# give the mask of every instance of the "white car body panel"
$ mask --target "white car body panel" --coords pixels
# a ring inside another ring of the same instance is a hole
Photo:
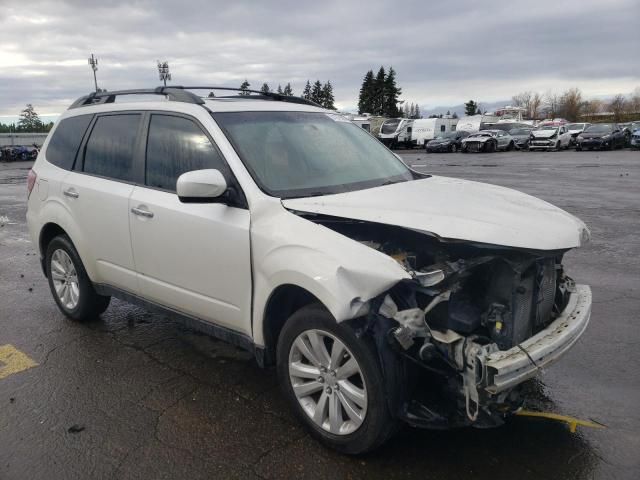
[[[250,317],[251,305],[251,261],[249,237],[250,214],[248,210],[219,204],[182,203],[174,193],[136,186],[130,198],[128,210],[139,208],[153,213],[153,219],[129,213],[131,240],[138,277],[139,294],[149,300],[250,335],[251,331]]]
[[[584,223],[572,215],[542,200],[508,188],[482,183],[444,177],[433,176],[425,179],[394,184],[365,190],[318,197],[283,200],[284,207],[295,210],[393,225],[431,234],[444,239],[461,240],[511,247],[544,250],[568,249],[580,246]]]
[[[137,284],[135,268],[129,235],[129,199],[134,185],[76,172],[69,172],[62,182],[60,199],[67,205],[74,222],[82,226],[83,238],[82,245],[78,249],[84,262],[94,266],[92,281],[116,285],[134,294],[137,290]],[[77,192],[78,198],[68,197],[63,193],[70,190]]]
[[[267,303],[272,293],[277,287],[285,285],[297,285],[307,290],[320,300],[339,322],[366,313],[364,303],[388,289],[401,280],[411,278],[410,274],[397,262],[387,255],[292,213],[286,210],[278,199],[263,200],[259,209],[252,211],[251,242],[254,270],[254,342],[264,345],[262,324]]]

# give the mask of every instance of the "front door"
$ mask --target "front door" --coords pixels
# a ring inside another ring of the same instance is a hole
[[[229,182],[230,172],[222,155],[212,140],[194,119],[176,114],[152,113],[149,118],[144,185],[136,186],[129,201],[129,218],[133,250],[141,295],[148,300],[176,310],[250,335],[251,278],[249,233],[250,219],[249,210],[216,203],[181,203],[176,194],[176,183],[178,176],[187,171],[213,168],[220,170]]]

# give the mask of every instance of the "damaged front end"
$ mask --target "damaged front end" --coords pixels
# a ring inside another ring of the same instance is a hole
[[[370,301],[368,312],[359,330],[362,335],[373,335],[377,346],[389,394],[389,406],[398,417],[415,426],[430,428],[448,428],[467,425],[486,427],[501,424],[504,418],[521,407],[523,383],[565,353],[585,330],[590,317],[591,295],[588,287],[577,285],[566,275],[562,266],[563,251],[549,252],[506,248],[461,242],[448,242],[404,228],[318,215],[309,219],[393,257],[411,274],[411,280],[404,280]]]

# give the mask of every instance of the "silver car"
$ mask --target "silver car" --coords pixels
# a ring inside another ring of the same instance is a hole
[[[494,152],[500,150],[509,151],[515,149],[515,140],[509,133],[501,130],[483,130],[472,134],[462,140],[462,153],[473,152]]]

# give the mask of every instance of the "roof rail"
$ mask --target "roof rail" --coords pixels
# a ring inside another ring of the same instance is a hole
[[[188,90],[217,90],[241,92],[250,94],[252,93],[257,95],[245,95],[243,99],[272,100],[314,106],[323,108],[315,102],[301,97],[285,95],[273,92],[265,92],[257,90],[244,89],[233,87],[203,86],[173,86],[170,88]],[[212,97],[215,98],[238,98],[235,96],[226,96],[224,97]]]
[[[204,86],[172,86],[168,87],[160,87],[148,89],[137,89],[113,91],[93,92],[76,100],[69,108],[70,109],[93,105],[114,103],[117,96],[132,95],[164,95],[168,100],[201,105],[205,103],[203,98],[187,90],[217,90],[243,92],[256,95],[244,95],[242,99],[272,100],[321,107],[321,106],[310,100],[299,97],[283,95],[278,93],[230,87]],[[239,98],[236,96],[226,96],[224,97],[212,97],[215,98]]]
[[[114,103],[117,96],[130,95],[164,95],[168,100],[196,104],[201,105],[205,103],[202,98],[180,87],[158,87],[153,89],[136,89],[115,91],[93,92],[76,100],[68,109],[99,104]]]

